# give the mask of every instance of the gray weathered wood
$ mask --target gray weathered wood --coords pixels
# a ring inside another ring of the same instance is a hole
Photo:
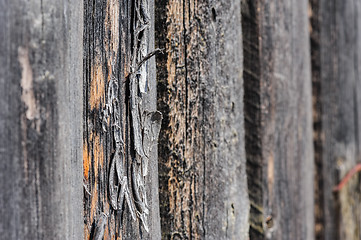
[[[307,1],[303,0],[283,1],[279,0],[265,1],[245,1],[243,3],[244,34],[245,84],[245,92],[246,142],[246,146],[250,196],[251,202],[251,237],[271,239],[313,239],[314,235],[313,216],[313,165],[311,88],[309,38],[307,11]],[[256,63],[259,62],[259,70]]]
[[[303,0],[284,1],[276,0],[263,3],[260,9],[261,17],[261,37],[262,41],[261,54],[262,63],[261,78],[261,108],[264,112],[261,121],[264,128],[262,132],[263,158],[267,165],[267,171],[264,172],[266,192],[265,198],[265,214],[267,225],[266,237],[272,239],[312,239],[314,235],[313,206],[313,163],[311,85],[310,66],[310,54],[307,9],[307,1]]]
[[[361,89],[360,78],[361,47],[360,43],[361,31],[361,2],[357,0],[351,1],[340,1],[312,0],[311,4],[313,25],[312,29],[314,45],[312,47],[314,62],[313,62],[314,85],[319,90],[314,92],[314,96],[316,104],[315,113],[319,136],[318,142],[319,152],[318,162],[319,166],[318,174],[319,176],[318,209],[316,213],[318,218],[317,239],[361,239],[361,195],[359,185],[359,180],[355,177],[338,193],[332,193],[334,187],[346,173],[360,161],[360,115],[361,111],[360,106]]]
[[[81,158],[82,100],[82,1],[45,0],[41,1],[6,0],[0,2],[0,158],[2,165],[0,169],[0,216],[0,239],[82,239],[83,229],[78,227],[82,224],[82,162]]]
[[[158,189],[157,138],[161,121],[161,114],[156,111],[156,93],[155,58],[148,58],[154,49],[154,2],[145,0],[134,0],[130,1],[114,0],[100,1],[84,1],[85,20],[84,25],[84,91],[85,95],[84,116],[83,162],[84,166],[84,239],[137,239],[160,239],[159,202]]]
[[[166,54],[157,57],[158,71],[158,105],[164,116],[164,120],[159,143],[160,197],[162,235],[164,239],[248,239],[248,225],[249,207],[246,178],[243,117],[242,42],[242,31],[240,1],[200,1],[186,0],[182,1],[156,0],[156,46],[165,49]]]

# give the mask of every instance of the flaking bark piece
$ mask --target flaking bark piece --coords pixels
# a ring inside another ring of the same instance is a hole
[[[136,217],[134,209],[132,202],[130,198],[130,194],[128,184],[128,180],[126,176],[124,176],[121,181],[120,184],[121,186],[118,197],[117,208],[120,212],[120,214],[122,214],[123,208],[124,198],[126,201],[133,220],[135,221],[136,219]]]
[[[137,214],[144,227],[144,228],[148,233],[149,229],[147,221],[147,215],[149,215],[149,209],[147,208],[145,187],[142,175],[140,171],[140,167],[136,167],[137,163],[133,163],[132,176],[132,185],[134,196],[135,203],[137,211]]]
[[[132,201],[130,197],[130,194],[128,186],[126,186],[125,189],[124,194],[127,204],[129,208],[129,210],[131,214],[133,221],[137,220],[136,219],[136,216],[135,211],[133,206]]]
[[[120,214],[122,213],[123,209],[124,198],[125,194],[127,178],[128,177],[124,176],[122,181],[120,190],[118,196],[118,198],[117,207],[120,212]]]
[[[131,104],[131,108],[133,133],[134,147],[136,152],[142,157],[144,157],[144,152],[142,143],[141,130],[140,118],[138,102],[138,98],[137,93],[138,95],[137,88],[137,83],[135,74],[131,74],[130,79],[130,88],[131,100],[130,98]]]
[[[116,210],[117,210],[117,200],[118,186],[115,185],[115,179],[117,178],[116,167],[116,158],[119,157],[117,153],[118,152],[116,152],[113,157],[110,168],[109,175],[109,193],[110,203],[113,209]]]
[[[147,214],[143,213],[142,214],[138,213],[138,216],[146,232],[149,232],[149,227],[147,221],[148,223],[147,218]]]
[[[93,235],[92,240],[102,240],[104,235],[105,225],[106,225],[108,216],[104,213],[102,212],[98,218],[94,227]]]
[[[141,173],[139,171],[140,168],[139,167],[135,168],[136,162],[134,165],[133,163],[132,176],[133,194],[136,206],[138,211],[142,213],[144,212],[148,215],[149,211],[147,208],[145,202],[144,204],[145,188],[144,181],[143,181]]]
[[[143,148],[145,156],[145,157],[142,158],[142,164],[143,176],[146,176],[148,172],[148,163],[149,159],[153,146],[157,145],[159,133],[160,131],[162,119],[162,115],[163,114],[158,111],[152,111],[152,112],[145,110],[142,115],[142,119],[143,139]]]
[[[158,141],[159,134],[163,117],[161,112],[157,111],[152,111],[152,112],[145,110],[142,117],[143,137],[143,147],[145,155],[149,157],[153,147],[157,145]]]

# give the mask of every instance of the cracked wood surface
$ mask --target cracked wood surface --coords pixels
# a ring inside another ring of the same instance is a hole
[[[157,56],[158,90],[158,107],[165,117],[159,143],[160,201],[162,233],[163,239],[247,239],[249,207],[246,178],[243,117],[242,42],[242,33],[240,1],[230,1],[156,0],[156,46],[165,49],[165,54]]]
[[[0,185],[1,189],[0,200],[0,235],[2,239],[82,239],[83,231],[79,227],[82,223],[81,201],[82,197],[81,149],[82,109],[82,17],[83,10],[82,2],[56,0],[29,1],[15,0],[13,1],[0,1],[0,124]]]
[[[160,239],[158,191],[157,140],[162,117],[156,108],[155,59],[149,57],[154,49],[154,25],[153,2],[145,0],[123,1],[115,0],[105,1],[84,1],[85,16],[84,27],[84,94],[85,98],[83,155],[84,173],[84,239]]]

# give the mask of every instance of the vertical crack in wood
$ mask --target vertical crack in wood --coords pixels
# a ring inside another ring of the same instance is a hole
[[[321,92],[320,57],[320,19],[319,21],[320,13],[319,11],[320,7],[320,0],[309,0],[309,23],[311,54],[311,68],[312,86],[313,118],[313,134],[314,156],[314,202],[315,208],[314,212],[315,230],[315,239],[320,240],[325,238],[325,224],[324,207],[323,180],[322,176],[323,168],[322,158],[323,154],[323,147],[324,141],[322,136],[323,132],[322,125],[322,113]]]
[[[260,32],[259,9],[260,5],[259,1],[246,0],[242,0],[242,5],[241,9],[242,17],[243,51],[244,56],[243,60],[244,98],[244,113],[245,135],[246,161],[248,191],[250,203],[250,216],[249,221],[250,227],[249,234],[251,239],[262,239],[265,237],[264,228],[264,207],[263,203],[264,199],[263,187],[262,184],[264,180],[263,175],[263,170],[264,162],[262,158],[261,121],[261,77],[260,54]],[[274,176],[274,170],[270,161],[268,167],[268,182],[273,182]]]

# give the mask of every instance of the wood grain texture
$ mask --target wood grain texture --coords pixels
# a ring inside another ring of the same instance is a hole
[[[160,195],[162,235],[164,239],[248,239],[248,220],[249,204],[247,190],[244,142],[243,110],[242,49],[242,31],[240,1],[230,1],[156,0],[156,46],[165,49],[166,54],[157,57],[158,87],[158,106],[165,116],[159,143]]]
[[[322,213],[320,220],[321,233],[317,239],[361,239],[361,205],[360,180],[356,176],[337,194],[332,192],[333,188],[348,171],[360,162],[360,129],[359,125],[360,113],[360,81],[359,77],[361,49],[360,47],[361,5],[360,1],[328,1],[320,0],[311,2],[312,11],[318,6],[318,13],[314,13],[311,19],[318,19],[318,25],[310,30],[315,31],[314,38],[320,43],[313,46],[313,52],[319,53],[319,57],[313,64],[319,67],[319,74],[314,76],[319,83],[319,89],[317,97],[318,106],[317,113],[321,138],[320,145],[321,149],[319,158],[320,168],[317,174],[323,179],[320,188],[321,209]]]
[[[0,158],[2,165],[0,169],[0,202],[1,208],[0,233],[1,239],[82,239],[83,230],[78,228],[82,223],[81,197],[82,187],[81,161],[82,99],[82,3],[77,1],[56,1],[52,0],[34,1],[0,1],[0,109]]]
[[[313,160],[312,129],[312,103],[309,34],[308,28],[307,1],[283,1],[275,0],[262,3],[260,7],[261,19],[261,66],[262,70],[261,79],[261,97],[262,121],[263,129],[262,133],[263,157],[268,169],[264,172],[265,186],[265,217],[267,225],[266,239],[310,239],[314,238],[313,201]]]
[[[244,28],[244,54],[245,104],[246,142],[248,185],[251,203],[250,222],[251,226],[250,235],[253,239],[313,239],[314,235],[313,200],[313,164],[311,82],[310,55],[307,8],[307,1],[249,1],[243,0],[242,5],[242,16]]]
[[[153,1],[137,0],[128,1],[112,0],[105,1],[84,1],[84,8],[85,15],[84,24],[84,94],[85,98],[84,113],[84,140],[83,154],[84,176],[84,239],[160,239],[159,207],[158,202],[158,173],[156,143],[157,138],[148,134],[156,131],[156,127],[160,124],[161,115],[156,111],[155,58],[150,58],[142,64],[137,66],[154,48],[154,14]]]

